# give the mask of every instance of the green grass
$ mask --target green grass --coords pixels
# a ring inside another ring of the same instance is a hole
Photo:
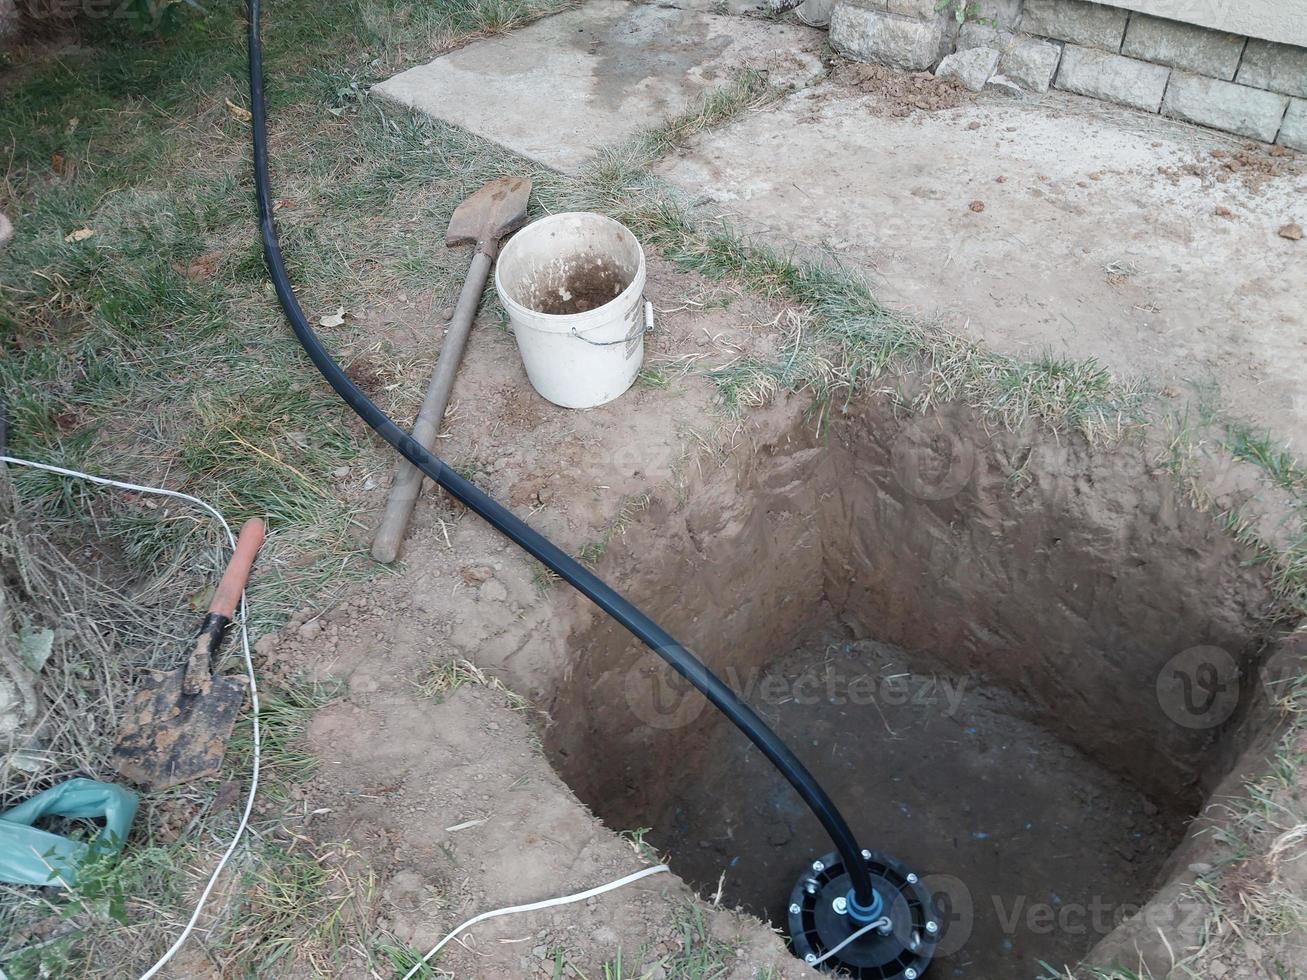
[[[1307,502],[1307,470],[1289,449],[1267,431],[1236,420],[1226,420],[1223,447],[1235,460],[1251,462],[1259,467],[1272,483]]]
[[[0,255],[0,329],[6,338],[0,385],[9,396],[10,450],[19,455],[170,486],[204,497],[237,521],[256,514],[269,521],[268,565],[275,567],[278,611],[296,607],[357,558],[354,515],[332,486],[331,470],[382,455],[303,359],[267,290],[248,181],[248,125],[226,106],[246,104],[243,4],[221,3],[168,38],[120,36],[43,61],[6,89],[0,109],[0,133],[14,146],[0,204],[15,220],[18,236]],[[472,186],[515,167],[511,156],[455,130],[397,113],[362,112],[361,87],[386,75],[397,58],[422,59],[476,34],[499,31],[567,5],[556,0],[475,0],[440,5],[330,3],[269,6],[264,23],[278,213],[287,259],[307,310],[319,314],[343,305],[350,311],[405,290],[453,293],[463,265],[431,232]],[[99,493],[94,510],[104,529],[122,539],[132,561],[157,562],[195,547],[202,521],[142,522],[111,493]],[[73,526],[84,518],[88,494],[42,475],[18,473],[19,492]],[[417,389],[423,365],[413,363],[412,376],[378,397],[404,415]],[[327,338],[347,362],[368,336],[349,320]],[[96,232],[80,243],[63,239],[80,227]]]
[[[64,896],[51,899],[36,890],[3,888],[4,901],[0,903],[0,969],[13,980],[91,975],[106,964],[139,962],[141,944],[157,944],[160,925],[180,931],[180,913],[186,900],[185,848],[179,844],[133,844],[119,855],[89,863],[79,871],[79,884]],[[37,929],[44,938],[33,944],[29,932]]]
[[[0,136],[9,147],[0,207],[16,221],[16,239],[0,253],[0,388],[6,395],[11,453],[185,491],[213,502],[232,522],[261,515],[271,530],[251,588],[255,636],[372,568],[360,558],[353,506],[330,476],[340,466],[376,471],[388,458],[322,383],[292,339],[265,281],[248,174],[248,125],[226,104],[247,105],[243,4],[225,2],[164,38],[102,31],[51,58],[41,49],[7,53]],[[367,84],[480,33],[499,31],[564,6],[556,0],[373,4],[332,0],[320,5],[268,5],[264,23],[278,216],[291,272],[310,315],[347,307],[346,325],[323,333],[347,366],[384,356],[386,374],[373,393],[397,416],[417,403],[429,353],[403,335],[383,349],[356,318],[370,304],[407,292],[436,301],[456,292],[466,261],[432,234],[472,186],[518,167],[510,155],[457,131],[398,113],[379,113],[358,96]],[[206,816],[218,780],[146,797],[126,855],[106,879],[105,894],[125,896],[126,925],[92,903],[7,889],[0,897],[4,968],[9,975],[120,976],[136,974],[178,933],[199,872],[231,835],[238,808]],[[220,929],[209,950],[233,976],[282,970],[291,960],[325,975],[341,974],[336,950],[360,914],[353,897],[342,906],[340,877],[276,829],[291,786],[309,777],[317,763],[301,743],[308,719],[334,692],[294,684],[263,695],[264,788],[249,851],[237,855],[241,880],[212,911]],[[53,540],[98,542],[130,581],[192,591],[212,573],[219,537],[209,517],[190,508],[11,468],[15,492]],[[243,786],[252,750],[247,715],[230,744],[225,771]],[[85,763],[103,759],[105,746],[80,740],[66,766],[110,777]],[[173,812],[193,833],[181,841],[158,838],[166,814]],[[35,939],[29,926],[63,916],[53,942]],[[64,237],[86,227],[95,234],[75,243]]]
[[[349,854],[338,848],[316,850],[299,837],[287,844],[270,843],[254,856],[241,882],[239,902],[219,928],[221,932],[209,946],[220,965],[229,970],[238,968],[252,976],[284,975],[296,964],[309,967],[318,976],[340,976],[355,956],[348,940],[369,930],[371,898],[376,883],[371,870],[351,879],[345,870]]]
[[[696,905],[689,905],[683,913],[678,924],[679,949],[650,962],[642,949],[639,955],[628,960],[621,951],[601,966],[601,980],[641,980],[655,973],[667,980],[718,980],[731,975],[738,962],[734,946],[712,937],[705,922],[703,909]],[[641,965],[650,968],[641,973]]]
[[[291,787],[310,778],[318,768],[320,761],[301,744],[315,712],[338,699],[345,692],[344,684],[320,684],[297,681],[280,688],[265,690],[261,696],[261,792],[268,801],[284,801]],[[253,750],[252,716],[247,713],[241,716],[233,733],[224,767],[230,778],[237,779],[250,770]]]

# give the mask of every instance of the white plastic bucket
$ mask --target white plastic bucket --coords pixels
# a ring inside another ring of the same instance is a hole
[[[547,216],[518,231],[502,249],[495,272],[495,290],[507,310],[530,383],[542,397],[565,408],[590,408],[618,398],[633,383],[643,360],[645,257],[636,237],[618,221],[596,213],[576,212]]]

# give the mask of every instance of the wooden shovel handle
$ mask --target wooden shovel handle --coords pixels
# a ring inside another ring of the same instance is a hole
[[[252,565],[265,537],[265,525],[259,518],[247,520],[240,530],[233,555],[215,591],[208,611],[222,616],[229,620],[234,619],[237,605],[250,573]]]

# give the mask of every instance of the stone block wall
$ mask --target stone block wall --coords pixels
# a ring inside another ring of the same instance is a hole
[[[914,70],[931,69],[974,90],[989,87],[1014,94],[1041,93],[1053,88],[1117,103],[1307,152],[1307,49],[1213,30],[1085,0],[980,0],[980,14],[959,26],[949,7],[941,11],[935,0],[836,0],[830,25],[832,46],[849,57]]]

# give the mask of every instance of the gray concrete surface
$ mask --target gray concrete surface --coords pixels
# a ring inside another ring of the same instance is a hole
[[[741,17],[722,16],[668,5],[646,5],[613,0],[593,0],[581,8],[545,19],[511,35],[476,42],[373,86],[372,92],[458,125],[552,167],[577,172],[601,148],[613,146],[684,111],[703,91],[725,85],[732,73],[746,67],[766,69],[773,84],[805,84],[823,71],[820,56],[825,35],[815,29]]]
[[[1184,392],[1186,381],[1217,383],[1237,411],[1302,444],[1307,429],[1307,247],[1276,235],[1287,221],[1307,221],[1307,163],[1288,160],[1285,173],[1254,190],[1229,173],[1211,150],[1238,150],[1240,143],[1173,122],[1054,92],[1037,105],[984,94],[955,109],[891,118],[876,103],[877,98],[826,83],[795,94],[768,112],[751,114],[722,130],[703,134],[685,151],[660,163],[659,172],[710,210],[719,210],[766,242],[812,248],[871,275],[886,301],[1010,353],[1095,357],[1119,375],[1143,375]]]
[[[1110,5],[1177,21],[1194,24],[1216,30],[1307,47],[1307,0],[1108,0]]]

